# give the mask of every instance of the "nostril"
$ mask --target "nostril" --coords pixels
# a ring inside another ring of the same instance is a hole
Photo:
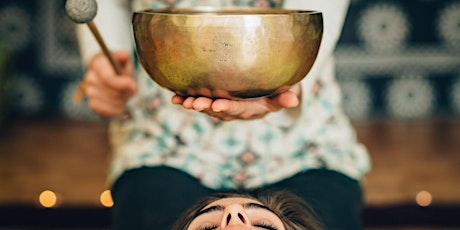
[[[226,226],[227,225],[228,225],[232,222],[237,223],[241,223],[246,224],[247,222],[246,218],[245,217],[242,213],[238,212],[234,212],[236,213],[228,213],[225,219]],[[235,219],[232,219],[233,218]]]
[[[231,219],[231,214],[228,214],[226,221],[227,226],[228,225]]]
[[[246,224],[245,219],[241,213],[238,213],[238,217],[245,225],[245,222]]]

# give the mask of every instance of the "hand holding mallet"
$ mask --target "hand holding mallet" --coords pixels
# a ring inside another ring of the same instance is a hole
[[[73,22],[81,24],[87,24],[90,30],[99,44],[104,54],[108,59],[113,67],[116,74],[121,75],[121,68],[115,60],[107,47],[94,22],[93,21],[97,13],[97,4],[95,0],[67,0],[65,5],[65,9],[68,16]],[[85,87],[86,89],[85,82],[81,82],[79,89],[79,92],[75,96],[74,100],[78,102],[83,98]]]

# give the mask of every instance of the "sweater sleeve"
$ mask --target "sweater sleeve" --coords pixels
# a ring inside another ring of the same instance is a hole
[[[311,70],[307,76],[306,81],[313,82],[320,76],[332,56],[342,32],[343,26],[349,6],[349,0],[326,0],[328,1],[320,0],[287,0],[285,4],[285,8],[290,9],[302,9],[319,11],[323,13],[323,20],[324,26],[323,37],[317,58]]]
[[[132,1],[126,0],[97,0],[98,8],[97,14],[93,21],[97,27],[109,50],[114,51],[119,51],[124,50],[130,52],[133,48],[133,44],[131,23],[132,11],[130,5]],[[77,35],[82,61],[85,66],[95,54],[101,52],[101,48],[85,23],[77,26]]]
[[[348,10],[349,4],[349,0],[286,0],[284,5],[286,9],[313,10],[323,12],[323,37],[317,58],[312,68],[305,78],[301,83],[302,91],[301,101],[299,106],[295,108],[282,110],[278,112],[269,114],[266,118],[270,123],[274,123],[283,126],[288,126],[293,124],[300,115],[301,107],[305,106],[305,102],[311,95],[311,89],[318,78],[328,78],[327,82],[336,81],[334,79],[334,61],[333,54],[342,32],[343,26]]]

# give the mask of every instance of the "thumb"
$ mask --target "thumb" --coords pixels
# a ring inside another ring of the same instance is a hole
[[[115,62],[117,62],[119,67],[120,67],[121,74],[130,75],[132,75],[133,74],[134,66],[130,53],[126,51],[118,51],[113,54],[113,59],[114,57]]]
[[[273,103],[278,106],[282,108],[293,108],[299,105],[299,99],[295,93],[289,90],[276,96],[272,98]]]

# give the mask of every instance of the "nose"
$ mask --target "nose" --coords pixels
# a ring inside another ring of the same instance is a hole
[[[222,229],[234,225],[238,225],[242,227],[245,226],[250,228],[251,224],[249,219],[242,205],[237,204],[233,204],[228,206],[227,206],[224,211],[224,216],[223,214],[221,225]]]

